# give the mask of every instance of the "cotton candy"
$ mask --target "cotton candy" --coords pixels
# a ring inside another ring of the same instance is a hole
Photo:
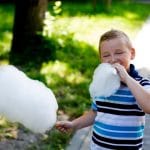
[[[100,63],[94,71],[92,82],[90,84],[89,89],[90,95],[92,98],[100,96],[105,97],[107,97],[113,94],[117,91],[120,86],[120,79],[119,75],[118,75],[116,70],[111,64],[107,63],[102,63],[101,65]]]
[[[0,115],[4,116],[5,117],[10,121],[12,122],[16,122],[20,123],[30,130],[36,133],[44,133],[52,128],[56,122],[58,105],[55,96],[52,91],[41,82],[40,81],[31,79],[25,75],[26,74],[19,70],[14,66],[12,65],[3,65],[5,66],[0,66]]]

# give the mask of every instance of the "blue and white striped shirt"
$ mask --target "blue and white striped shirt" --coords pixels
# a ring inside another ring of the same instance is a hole
[[[136,100],[129,89],[125,84],[122,84],[119,90],[114,94],[109,97],[95,97],[93,100],[92,106],[91,106],[93,110],[97,111],[97,115],[95,119],[95,122],[93,126],[92,142],[91,149],[95,150],[99,149],[100,150],[104,149],[115,150],[140,150],[142,147],[143,141],[143,137],[145,121],[145,114],[138,104],[137,104]],[[131,65],[130,68],[130,72],[129,74],[142,85],[145,89],[150,90],[150,81],[139,76],[137,71],[135,70],[133,65]],[[94,146],[98,148],[94,148],[94,147]]]

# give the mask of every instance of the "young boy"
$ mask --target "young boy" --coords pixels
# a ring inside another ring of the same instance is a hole
[[[110,63],[117,71],[121,79],[122,83],[118,91],[114,94],[106,98],[94,98],[92,103],[91,110],[87,113],[76,119],[72,121],[62,121],[56,123],[56,128],[62,132],[68,132],[72,129],[80,129],[89,126],[93,124],[92,138],[90,146],[91,150],[141,150],[143,142],[143,136],[145,120],[145,113],[150,113],[150,81],[141,77],[135,69],[133,64],[131,64],[131,60],[135,59],[135,50],[132,45],[128,37],[124,32],[117,30],[110,30],[102,35],[100,39],[99,46],[100,59],[102,63]]]

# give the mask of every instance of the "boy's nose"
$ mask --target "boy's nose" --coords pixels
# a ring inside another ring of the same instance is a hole
[[[117,62],[117,60],[115,56],[111,56],[110,61],[111,64],[113,64]]]
[[[120,62],[119,61],[117,56],[112,55],[110,58],[110,62],[108,63],[113,64]]]

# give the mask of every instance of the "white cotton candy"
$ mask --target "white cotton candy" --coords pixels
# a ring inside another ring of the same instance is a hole
[[[46,131],[51,129],[54,125],[56,121],[57,111],[58,107],[56,99],[52,91],[48,88],[41,82],[36,80],[31,79],[25,75],[22,71],[19,70],[15,67],[11,65],[8,65],[4,66],[0,66],[0,115],[2,115],[12,122],[16,122],[20,123],[26,127],[27,128],[36,133],[45,133]]]
[[[103,64],[99,64],[97,68],[96,68],[94,72],[93,79],[90,85],[89,90],[91,97],[93,98],[97,96],[100,96],[107,97],[113,94],[117,91],[120,86],[120,78],[118,74],[117,73],[116,69],[110,64],[106,63],[101,63]]]

